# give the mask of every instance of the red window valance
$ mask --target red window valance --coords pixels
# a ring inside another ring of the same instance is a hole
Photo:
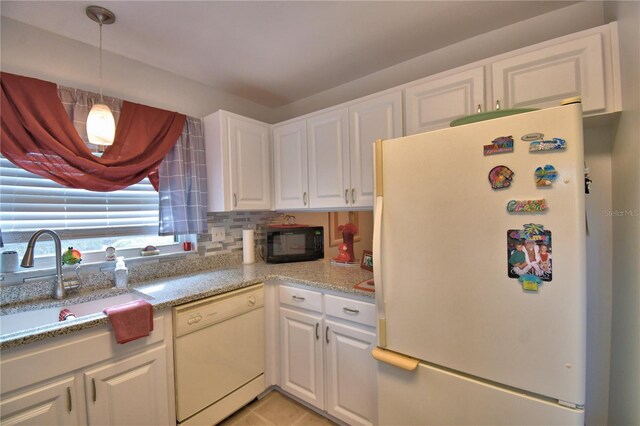
[[[116,129],[114,144],[108,147],[100,158],[95,156],[80,137],[61,103],[54,83],[2,72],[0,76],[1,90],[1,129],[0,150],[5,157],[21,168],[69,187],[98,191],[113,191],[132,185],[148,176],[157,189],[157,167],[170,149],[174,146],[184,127],[186,115],[124,101]]]

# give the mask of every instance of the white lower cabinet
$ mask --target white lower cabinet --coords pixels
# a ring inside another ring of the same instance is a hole
[[[323,407],[324,402],[323,346],[320,337],[323,319],[321,315],[298,312],[280,307],[281,338],[281,387],[292,394],[317,407]]]
[[[375,401],[377,397],[376,391],[377,387],[375,371],[376,367],[375,359],[370,354],[376,344],[376,333],[362,328],[333,321],[326,319],[325,324],[325,347],[327,401],[326,406],[329,414],[350,424],[372,424],[377,412]]]
[[[281,285],[279,289],[280,377],[279,385],[283,390],[340,420],[352,425],[368,425],[376,423],[376,399],[377,395],[376,364],[370,353],[376,344],[375,321],[375,305],[370,302],[322,293],[290,286]]]
[[[3,397],[0,403],[0,424],[5,425],[78,425],[78,410],[73,406],[76,392],[75,380],[73,376],[60,378],[54,382],[36,386],[7,398]]]
[[[79,424],[98,425],[164,425],[175,424],[175,415],[173,394],[172,341],[165,331],[171,333],[171,314],[160,314],[154,316],[154,329],[149,336],[121,345],[116,344],[110,326],[103,326],[2,351],[0,393],[0,425],[75,425]]]
[[[167,390],[165,345],[134,356],[115,361],[85,372],[84,377],[85,388],[88,392],[87,399],[87,409],[89,424],[102,425],[163,424],[168,417],[169,413],[166,401]]]

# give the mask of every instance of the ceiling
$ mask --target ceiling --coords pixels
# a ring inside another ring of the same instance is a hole
[[[103,26],[103,47],[107,51],[148,64],[272,108],[279,107],[340,85],[388,67],[465,39],[576,3],[564,1],[99,1],[0,1],[1,15],[97,47],[99,42],[98,25],[85,15],[85,7],[93,3],[115,12],[116,23]]]

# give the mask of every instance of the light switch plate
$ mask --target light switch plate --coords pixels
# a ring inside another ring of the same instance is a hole
[[[212,242],[220,242],[224,241],[226,237],[225,228],[226,227],[211,227],[210,229],[210,233],[212,237]]]

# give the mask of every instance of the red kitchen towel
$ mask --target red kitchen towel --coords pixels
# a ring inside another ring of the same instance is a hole
[[[115,334],[116,340],[118,344],[122,344],[144,337],[148,336],[153,329],[153,308],[151,304],[144,300],[139,300],[106,308],[102,311],[108,316]]]

